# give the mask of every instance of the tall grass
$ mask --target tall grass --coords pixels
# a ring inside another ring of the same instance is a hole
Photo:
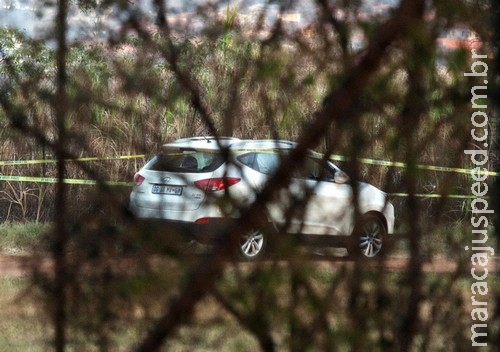
[[[159,35],[149,44],[133,39],[116,48],[106,48],[96,45],[80,45],[72,48],[69,57],[70,116],[67,123],[70,134],[68,153],[75,157],[153,154],[161,144],[183,136],[213,134],[192,104],[192,92],[172,69],[163,53],[176,56],[177,68],[181,75],[189,75],[201,94],[202,103],[218,133],[245,138],[273,138],[296,139],[322,103],[321,98],[330,86],[341,82],[342,75],[333,78],[329,72],[341,71],[343,66],[334,53],[318,57],[316,47],[319,43],[308,39],[295,43],[264,45],[257,41],[239,35],[229,27],[222,36],[195,43],[185,39],[174,40],[171,48],[166,48]],[[402,57],[389,61],[365,94],[356,114],[360,114],[359,124],[347,129],[336,123],[323,142],[318,140],[318,149],[338,154],[393,161],[404,161],[406,150],[399,130],[402,101],[408,83],[406,75],[401,73]],[[465,117],[469,105],[466,100],[452,100],[457,90],[465,83],[458,78],[450,82],[455,70],[466,65],[464,56],[457,55],[447,75],[437,74],[433,69],[425,79],[429,92],[427,113],[413,132],[418,152],[418,163],[462,167],[461,153],[448,150],[462,150],[470,135],[467,119],[457,119],[457,113]],[[48,141],[53,139],[54,124],[50,102],[46,98],[54,88],[48,83],[55,71],[50,49],[37,47],[38,52],[20,53],[19,58],[30,54],[29,78],[24,73],[25,63],[19,64],[13,82],[23,88],[12,91],[11,100],[31,113],[28,125],[37,126]],[[29,189],[44,188],[41,194],[16,203],[16,188],[2,182],[0,204],[3,214],[10,214],[5,220],[47,220],[53,217],[50,204],[40,212],[40,206],[53,198],[53,187],[25,184]],[[0,115],[0,132],[4,141],[0,154],[2,160],[54,158],[50,146],[24,142],[25,137],[10,128],[11,122]],[[67,163],[67,178],[98,178],[128,181],[140,165],[135,160],[87,164],[87,172],[82,164]],[[468,189],[465,177],[441,173],[418,172],[417,193],[464,194]],[[390,192],[404,191],[404,176],[408,170],[362,165],[356,178],[360,177]],[[30,166],[0,166],[0,173],[14,175],[55,176],[54,165],[34,165]],[[74,187],[74,199],[83,200],[88,187]],[[460,202],[447,202],[445,212],[462,209]]]
[[[28,222],[24,223],[18,222],[4,222],[0,224],[0,253],[6,254],[13,253],[28,252],[33,249],[40,246],[44,239],[44,235],[50,230],[51,225],[47,223],[40,223]]]
[[[343,52],[331,28],[317,27],[314,37],[298,33],[268,42],[240,33],[235,22],[236,10],[228,8],[221,27],[214,26],[201,40],[194,41],[184,38],[165,38],[156,32],[148,41],[137,38],[128,39],[115,46],[79,44],[72,47],[68,57],[69,131],[67,151],[71,157],[153,154],[161,144],[182,137],[216,133],[245,138],[271,138],[296,139],[324,102],[325,93],[342,84],[357,53]],[[406,134],[412,137],[415,160],[408,160],[408,145],[402,132],[410,122],[401,120],[409,83],[407,68],[414,63],[411,55],[392,55],[371,83],[352,115],[334,122],[323,140],[317,142],[318,150],[347,156],[435,165],[463,167],[462,152],[470,140],[470,101],[461,97],[471,89],[461,72],[467,67],[467,53],[463,49],[445,56],[446,72],[436,64],[438,53],[430,49],[422,80],[427,104],[418,124]],[[53,51],[36,43],[29,43],[12,56],[13,66],[8,68],[14,89],[9,94],[14,105],[27,112],[27,121],[12,121],[0,113],[1,160],[53,159],[54,155],[50,145],[56,138],[51,97],[55,72]],[[415,193],[467,194],[470,180],[459,174],[341,163],[354,178],[367,181],[389,192],[405,192],[407,177],[416,179]],[[54,189],[51,185],[2,183],[0,187],[0,221],[45,221],[54,218],[52,203]],[[67,163],[67,178],[73,178],[129,181],[143,160],[121,160],[90,163]],[[444,220],[444,226],[462,219],[466,214],[463,200],[431,200],[420,200],[425,218]],[[55,164],[25,166],[0,166],[0,174],[55,177]],[[70,192],[76,208],[83,205],[92,191],[88,186],[73,186]],[[47,140],[45,145],[19,131],[16,127],[33,127]],[[400,217],[399,224],[408,218],[405,198],[394,199]],[[11,30],[2,29],[2,35],[22,43],[30,41]],[[201,108],[193,105],[193,92],[199,93]],[[431,38],[421,38],[432,48]]]

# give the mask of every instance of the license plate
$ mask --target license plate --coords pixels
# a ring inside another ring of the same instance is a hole
[[[153,185],[152,188],[152,193],[155,194],[162,194],[175,195],[179,196],[182,195],[183,187],[179,186],[159,185]]]

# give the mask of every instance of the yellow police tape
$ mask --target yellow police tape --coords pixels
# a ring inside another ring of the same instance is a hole
[[[439,166],[417,164],[416,169],[445,172],[451,172],[469,174],[486,174],[489,176],[499,176],[500,173],[488,171],[484,172],[478,172],[473,169],[456,168]],[[0,175],[0,181],[23,182],[55,183],[59,182],[58,178],[42,177],[33,177],[10,175]],[[147,155],[142,154],[134,155],[107,157],[83,157],[75,159],[68,159],[64,162],[78,162],[97,161],[120,160],[143,158]],[[435,198],[441,198],[470,199],[475,196],[465,195],[422,194],[415,194],[411,195],[407,193],[390,193],[389,196],[400,197]],[[408,163],[372,159],[366,158],[357,158],[359,162],[364,164],[393,167],[404,168],[408,167]],[[0,166],[29,165],[51,163],[57,163],[57,159],[47,159],[43,160],[24,160],[0,161]],[[62,179],[65,184],[86,185],[95,185],[99,182],[95,180],[75,179]],[[112,186],[132,186],[134,183],[122,181],[103,181],[104,184]],[[348,157],[332,154],[329,159],[336,161],[349,161]]]
[[[32,177],[12,175],[0,175],[0,181],[21,182],[49,183],[58,183],[60,179],[49,177]],[[75,179],[66,179],[67,178],[63,179],[64,184],[87,185],[95,185],[99,183],[95,180]],[[130,186],[134,184],[131,182],[117,181],[102,181],[102,183],[112,186]]]
[[[451,172],[469,174],[475,174],[482,175],[486,174],[489,176],[499,176],[500,173],[491,171],[482,171],[478,172],[473,169],[457,168],[438,166],[418,164],[414,166],[418,169],[423,170],[446,172]],[[366,164],[392,167],[405,168],[409,167],[407,163],[400,162],[396,162],[380,160],[365,158],[358,158],[357,160],[361,163]],[[339,155],[331,155],[330,158],[331,160],[340,161],[346,161],[350,160],[347,157]]]
[[[75,159],[65,159],[65,162],[79,162],[96,161],[119,160],[133,159],[140,158],[144,158],[146,155],[130,155],[128,156],[102,157],[83,157]],[[0,166],[28,165],[39,164],[44,164],[57,163],[58,159],[46,159],[42,160],[20,160],[4,161],[0,161]]]
[[[414,194],[412,195],[408,193],[388,193],[389,196],[396,197],[412,197],[410,196],[417,198],[442,198],[463,199],[473,199],[478,197],[471,195],[458,195],[438,194]],[[483,197],[486,198],[488,197]]]
[[[489,176],[499,176],[500,172],[486,171],[482,171],[478,172],[473,169],[458,168],[430,165],[418,164],[414,166],[418,169],[423,170],[446,172],[451,172],[468,174],[472,174],[476,173],[481,175],[486,174]],[[144,154],[139,154],[137,155],[118,156],[110,157],[84,157],[73,159],[66,159],[65,162],[78,162],[97,161],[120,160],[143,158],[147,156]],[[364,164],[403,168],[407,168],[409,164],[402,162],[397,162],[365,158],[357,158],[358,162]],[[43,160],[22,160],[0,161],[0,166],[28,165],[52,163],[57,163],[57,159],[47,159]],[[332,154],[329,159],[331,160],[344,162],[349,160],[349,158],[341,155]],[[253,150],[258,152],[258,149]]]

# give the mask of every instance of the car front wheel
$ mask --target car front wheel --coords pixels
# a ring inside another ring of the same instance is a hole
[[[264,234],[258,230],[252,230],[241,236],[240,244],[241,252],[244,258],[249,259],[253,259],[262,255],[265,249],[266,241]]]
[[[382,252],[383,248],[383,244],[387,234],[385,227],[382,220],[377,216],[373,214],[367,214],[362,217],[361,223],[357,230],[356,234],[359,240],[359,249],[362,254],[367,257],[371,258],[376,256]]]

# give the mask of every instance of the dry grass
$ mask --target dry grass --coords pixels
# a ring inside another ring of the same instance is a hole
[[[49,350],[50,337],[50,329],[40,319],[40,306],[26,298],[27,290],[30,284],[30,279],[25,277],[21,278],[16,277],[12,278],[2,276],[0,279],[0,332],[0,351],[4,352],[11,351],[21,351],[38,352]]]
[[[290,350],[291,324],[298,324],[294,319],[300,318],[300,326],[307,330],[318,323],[318,318],[324,316],[334,345],[339,352],[351,350],[345,343],[351,338],[362,339],[364,346],[383,346],[383,339],[390,341],[398,323],[397,317],[386,315],[390,310],[377,308],[376,293],[380,288],[380,283],[366,279],[358,291],[360,302],[366,311],[362,317],[355,317],[350,307],[353,293],[349,281],[350,270],[344,275],[340,269],[328,265],[308,264],[302,268],[303,273],[309,276],[308,280],[318,300],[327,302],[320,311],[306,305],[295,306],[292,284],[293,272],[288,265],[257,267],[251,269],[247,263],[242,266],[228,267],[218,285],[219,295],[230,299],[232,307],[243,316],[258,313],[261,303],[265,309],[254,323],[261,320],[263,324],[270,324],[270,331],[275,341],[277,350]],[[463,280],[455,281],[453,273],[426,273],[423,289],[427,294],[421,305],[419,314],[422,325],[411,351],[437,351],[468,342],[459,339],[470,329],[469,305],[449,299],[451,295],[466,303],[470,294],[470,282]],[[256,337],[214,296],[207,296],[197,304],[194,314],[166,343],[164,349],[174,351],[257,351],[259,347]],[[42,319],[43,315],[38,304],[32,302],[33,296],[27,288],[31,284],[28,278],[0,277],[0,351],[49,351],[50,331]],[[106,351],[127,351],[144,335],[150,325],[161,313],[163,299],[152,299],[151,292],[142,292],[121,314],[120,326],[106,346]],[[403,273],[384,273],[385,293],[386,304],[398,306],[401,298],[399,285],[404,278]],[[92,343],[94,335],[88,330],[71,329],[69,350],[97,351],[98,347]],[[264,291],[263,280],[259,281],[256,287],[247,286],[250,280],[254,280],[256,273],[273,279],[274,293]],[[500,293],[500,282],[496,278],[490,281],[490,295]],[[370,333],[351,329],[353,325],[366,323],[373,326]],[[249,290],[236,301],[230,297],[238,292],[237,286],[245,286]],[[375,275],[374,271],[362,271],[362,275]],[[261,295],[268,296],[268,301],[258,301]],[[83,310],[82,313],[92,315],[92,311]],[[306,339],[307,332],[297,334]],[[318,347],[326,342],[316,341]],[[500,327],[491,327],[493,332]],[[356,319],[367,319],[361,323]],[[456,323],[450,325],[450,318]],[[100,329],[108,329],[105,324]]]

